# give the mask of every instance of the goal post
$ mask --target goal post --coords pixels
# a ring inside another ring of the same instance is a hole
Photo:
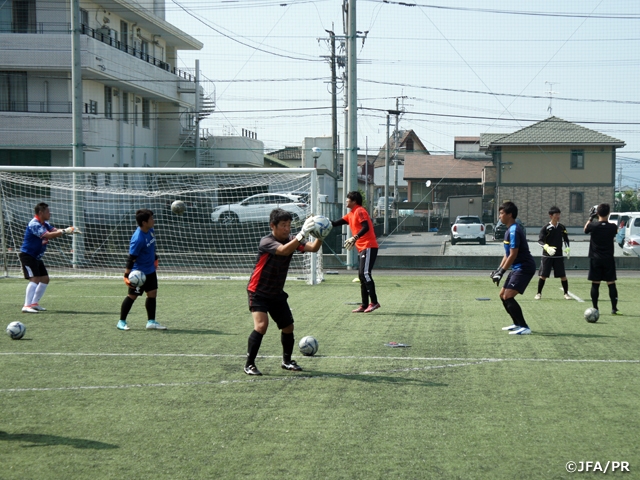
[[[50,223],[59,229],[74,224],[84,235],[65,236],[50,240],[44,260],[51,277],[121,277],[126,262],[130,237],[136,228],[135,213],[140,207],[154,211],[157,251],[160,261],[158,276],[162,279],[248,279],[256,262],[260,238],[270,233],[269,214],[276,206],[292,213],[292,234],[296,234],[306,217],[319,211],[317,170],[310,168],[283,169],[279,168],[184,168],[18,167],[0,166],[0,233],[2,237],[2,260],[4,276],[22,276],[18,256],[27,223],[33,218],[35,204],[46,202],[51,210]],[[289,279],[303,280],[310,284],[317,284],[323,280],[322,257],[320,253],[294,254],[289,271]],[[175,200],[182,200],[187,208],[183,215],[174,214],[170,207]]]

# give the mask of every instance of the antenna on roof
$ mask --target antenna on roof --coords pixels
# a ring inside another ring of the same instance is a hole
[[[560,92],[557,92],[553,91],[553,85],[559,82],[551,82],[545,81],[546,86],[548,83],[549,87],[549,91],[544,93],[546,93],[549,95],[549,105],[547,109],[549,112],[550,116],[552,116],[552,103],[553,95],[558,93]]]

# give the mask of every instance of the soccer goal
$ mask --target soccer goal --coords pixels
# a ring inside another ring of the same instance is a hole
[[[296,233],[307,216],[318,211],[317,174],[315,169],[268,169],[202,168],[176,169],[69,167],[0,167],[0,178],[2,257],[5,276],[22,276],[18,256],[27,223],[33,218],[35,205],[41,202],[48,203],[51,213],[50,223],[58,229],[74,224],[84,233],[50,240],[44,260],[51,276],[82,277],[117,277],[122,275],[128,254],[129,239],[136,228],[135,212],[142,207],[154,211],[157,250],[160,260],[158,278],[187,279],[248,279],[255,264],[260,239],[270,233],[269,214],[274,207],[282,208],[292,213],[292,234]],[[294,254],[288,276],[314,285],[322,280],[322,255],[315,254]],[[171,204],[180,199],[187,207],[183,215],[172,213]]]

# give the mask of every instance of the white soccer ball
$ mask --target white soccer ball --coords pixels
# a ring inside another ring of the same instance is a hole
[[[171,208],[171,209],[174,214],[181,215],[186,211],[186,206],[183,201],[179,200],[177,200],[172,203]]]
[[[134,270],[129,273],[129,274],[128,278],[131,285],[131,286],[135,288],[140,287],[146,282],[146,275],[142,272],[138,270]]]
[[[599,312],[597,309],[593,308],[589,308],[585,310],[584,315],[585,320],[590,323],[594,323],[598,321],[599,317]]]
[[[302,354],[306,356],[311,356],[315,354],[318,350],[318,341],[314,337],[310,336],[305,336],[300,340],[299,345],[299,349]]]
[[[317,215],[313,217],[315,225],[314,229],[309,233],[316,238],[320,239],[324,239],[328,235],[332,228],[331,221],[327,218],[321,215]]]
[[[24,335],[26,331],[25,325],[18,321],[14,321],[9,324],[6,329],[6,332],[12,339],[17,340],[21,339]]]

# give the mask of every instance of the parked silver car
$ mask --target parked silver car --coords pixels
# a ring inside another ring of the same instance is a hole
[[[303,200],[301,196],[281,193],[264,193],[251,196],[237,203],[222,205],[215,208],[211,215],[212,221],[217,223],[226,224],[252,222],[269,222],[269,217],[272,210],[276,208],[280,208],[290,212],[295,222],[306,217],[307,204]]]

